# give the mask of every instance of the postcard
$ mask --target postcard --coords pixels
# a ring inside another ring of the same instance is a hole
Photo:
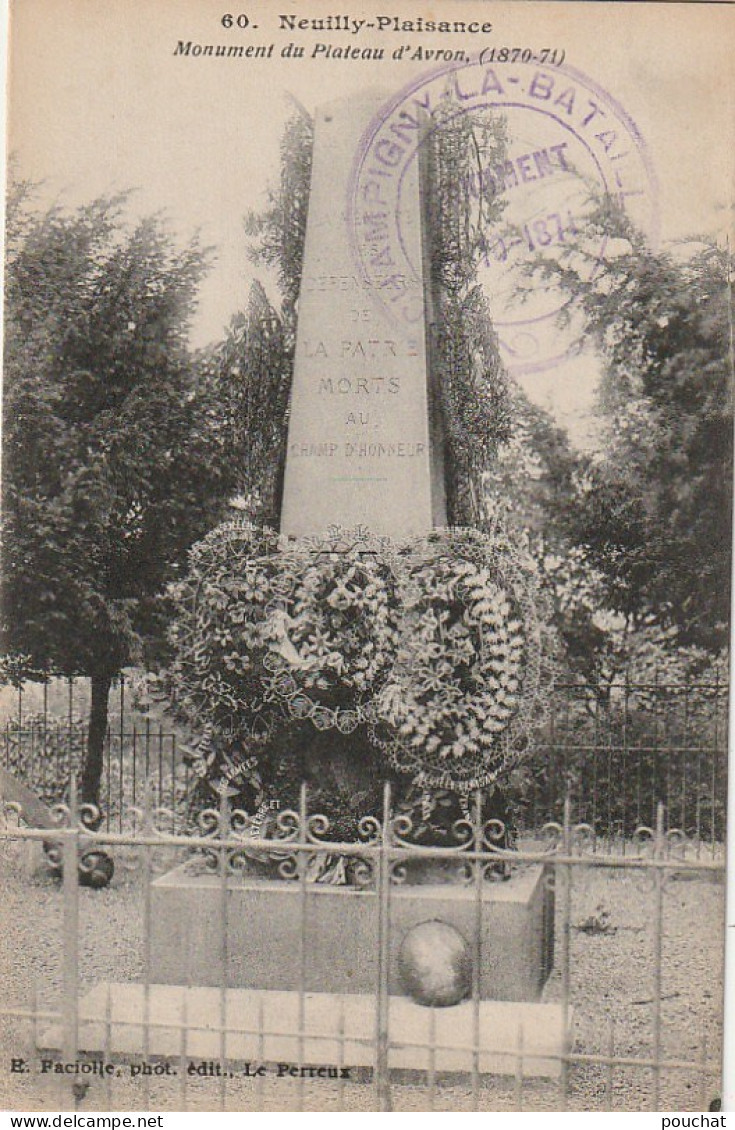
[[[728,677],[731,579],[735,10],[731,4],[531,0],[393,0],[390,6],[296,0],[10,0],[3,391],[3,638],[0,659],[1,1104],[11,1111],[365,1111],[706,1111],[713,1126],[735,1100],[723,1077]]]

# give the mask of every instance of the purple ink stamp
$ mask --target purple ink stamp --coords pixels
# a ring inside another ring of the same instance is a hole
[[[478,279],[487,294],[506,367],[516,375],[547,370],[575,352],[578,342],[560,339],[557,321],[562,299],[552,288],[533,288],[521,302],[518,292],[523,267],[538,256],[568,253],[571,244],[582,249],[590,278],[607,252],[605,239],[594,245],[584,232],[593,195],[608,195],[622,203],[635,224],[656,244],[658,232],[657,182],[643,137],[623,107],[591,79],[568,65],[549,67],[521,63],[485,65],[479,62],[441,67],[425,74],[384,104],[362,137],[349,185],[347,207],[352,252],[361,275],[405,329],[418,319],[423,298],[418,263],[414,262],[402,234],[402,188],[407,171],[420,156],[432,112],[441,106],[444,113],[463,115],[489,111],[505,122],[507,142],[502,161],[479,162],[466,187],[477,206],[476,225],[482,226],[482,202],[500,196],[504,205],[501,218],[481,233]]]

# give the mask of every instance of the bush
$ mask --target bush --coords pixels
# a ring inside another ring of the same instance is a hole
[[[5,767],[21,779],[47,804],[54,804],[66,798],[71,778],[80,771],[86,749],[86,723],[79,717],[59,721],[41,712],[7,720],[4,730]]]

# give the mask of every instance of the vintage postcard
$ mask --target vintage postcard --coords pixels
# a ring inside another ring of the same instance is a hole
[[[2,641],[0,659],[0,1103],[10,1111],[343,1111],[704,1112],[715,1127],[735,1099],[723,1081],[728,680],[730,627],[735,139],[735,7],[726,3],[395,0],[389,5],[323,0],[10,0],[4,295]]]

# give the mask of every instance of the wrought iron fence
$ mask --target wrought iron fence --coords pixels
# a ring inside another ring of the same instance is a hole
[[[22,949],[15,976],[2,978],[6,996],[0,1012],[7,1062],[15,1062],[10,1106],[99,1109],[386,1110],[707,1109],[720,1084],[721,977],[715,968],[722,951],[724,860],[700,854],[680,830],[668,827],[660,804],[655,825],[639,827],[624,852],[599,849],[593,826],[575,821],[567,799],[561,821],[548,824],[514,851],[504,847],[504,826],[483,816],[481,795],[474,798],[471,818],[456,823],[454,848],[417,847],[408,818],[393,815],[390,787],[385,787],[382,817],[363,820],[358,843],[333,843],[325,817],[309,812],[305,786],[298,811],[280,811],[277,840],[258,841],[248,815],[230,811],[223,795],[219,808],[201,814],[198,835],[171,834],[171,812],[158,810],[147,795],[122,832],[90,829],[92,813],[79,812],[72,784],[69,804],[59,807],[54,831],[24,827],[18,805],[6,804],[0,842],[5,856],[10,944]],[[459,927],[463,951],[447,950],[458,998],[439,1000],[402,956],[413,927],[437,922]],[[57,852],[63,875],[58,888],[23,880],[17,849],[39,848],[44,841]],[[310,880],[311,862],[326,855],[355,860],[353,888],[336,890]],[[350,992],[329,956],[350,949],[349,924],[355,915],[361,961],[351,973],[367,980]],[[79,888],[107,853],[114,859],[116,874],[104,893]],[[288,964],[268,962],[285,929]],[[531,966],[531,975],[522,985],[510,979]],[[502,919],[511,906],[525,918]],[[250,901],[238,910],[238,890]]]
[[[671,683],[654,677],[645,683],[620,680],[603,685],[558,683],[552,693],[547,724],[539,735],[535,752],[514,776],[513,793],[517,823],[527,831],[561,817],[565,798],[571,795],[578,817],[593,826],[597,836],[624,844],[638,825],[655,822],[658,803],[663,803],[673,822],[702,847],[713,851],[724,838],[727,766],[727,682],[717,676],[709,682]],[[5,692],[0,740],[0,764],[16,772],[48,802],[63,799],[71,765],[78,769],[86,739],[87,694],[84,680],[66,679]],[[122,676],[113,692],[105,750],[100,806],[108,829],[122,830],[123,811],[140,800],[146,787],[152,787],[156,804],[181,812],[195,781],[181,750],[181,736],[172,726],[142,715],[133,708],[127,680]]]
[[[548,819],[560,819],[565,796],[571,795],[579,817],[593,826],[598,835],[623,841],[641,824],[655,822],[658,804],[663,803],[671,818],[691,839],[711,847],[724,839],[727,798],[727,731],[728,685],[716,672],[713,681],[676,683],[653,678],[647,682],[615,681],[602,686],[583,684],[561,684],[556,687],[546,729],[524,777],[523,822],[531,828]]]
[[[1,734],[0,763],[37,791],[42,800],[49,804],[66,800],[72,771],[79,776],[87,740],[89,695],[86,679],[70,677],[5,689]],[[123,673],[113,686],[110,697],[110,721],[105,735],[103,765],[100,793],[100,810],[107,828],[123,830],[123,812],[140,802],[146,790],[153,790],[156,804],[180,813],[192,785],[191,771],[180,751],[180,734],[173,726],[151,718],[136,708],[129,687],[130,680]]]

